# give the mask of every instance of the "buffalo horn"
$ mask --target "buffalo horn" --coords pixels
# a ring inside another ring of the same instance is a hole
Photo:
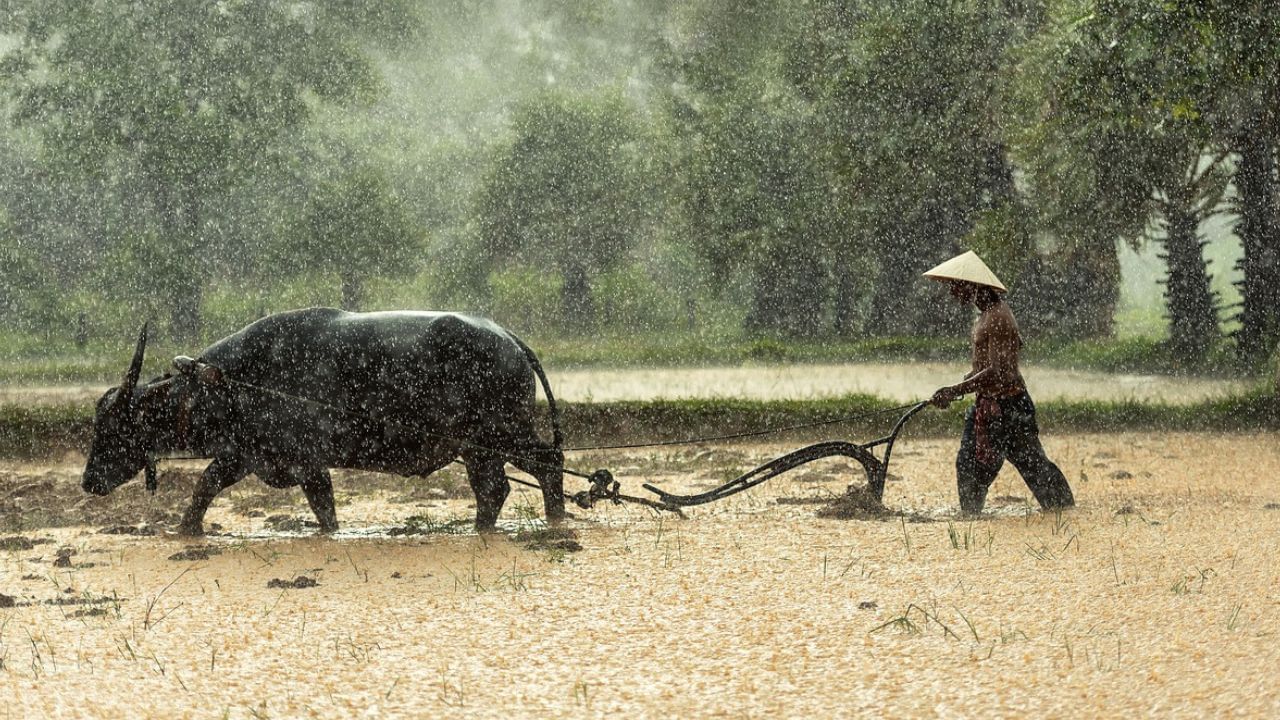
[[[145,349],[148,337],[149,323],[143,324],[132,361],[121,385],[120,392],[120,398],[130,398],[140,377]]]

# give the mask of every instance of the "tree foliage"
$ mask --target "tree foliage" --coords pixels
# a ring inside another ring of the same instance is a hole
[[[960,317],[918,273],[962,249],[977,249],[1010,287],[1026,330],[1072,336],[1108,334],[1119,294],[1117,241],[1161,243],[1166,257],[1170,348],[1192,363],[1220,343],[1218,306],[1199,231],[1206,216],[1229,210],[1243,249],[1238,345],[1246,356],[1264,352],[1280,339],[1280,116],[1280,15],[1269,1],[1049,0],[804,0],[800,2],[629,0],[613,4],[519,0],[499,5],[347,0],[175,3],[156,0],[0,0],[0,83],[10,124],[1,134],[5,261],[23,276],[5,279],[3,303],[29,327],[70,324],[74,303],[47,302],[64,286],[101,298],[121,317],[168,312],[173,331],[194,333],[206,287],[259,284],[264,303],[295,275],[341,275],[349,307],[396,299],[498,309],[535,324],[556,292],[564,327],[719,323],[779,336],[954,333]],[[638,304],[622,292],[670,302]]]
[[[201,292],[210,270],[207,225],[212,215],[208,200],[246,177],[264,172],[293,131],[309,122],[316,101],[350,103],[371,99],[378,90],[377,71],[358,41],[369,31],[402,33],[410,16],[404,3],[383,4],[377,12],[355,12],[357,4],[339,0],[303,4],[274,0],[260,2],[174,3],[161,0],[10,0],[0,7],[0,29],[19,38],[22,45],[4,56],[2,81],[12,100],[11,117],[16,124],[36,129],[54,165],[103,177],[108,184],[138,187],[140,223],[159,236],[182,262],[167,264],[178,276],[166,281],[174,331],[187,336],[198,330]]]
[[[342,308],[355,311],[362,309],[365,299],[365,282],[374,277],[401,277],[414,272],[423,243],[422,231],[384,172],[366,162],[351,160],[347,164],[336,167],[325,166],[322,176],[314,182],[300,212],[300,221],[288,225],[276,248],[278,261],[288,272],[338,275],[341,282]]]
[[[753,332],[814,336],[830,331],[832,314],[841,316],[841,291],[857,285],[845,262],[854,243],[840,235],[842,200],[835,190],[835,177],[829,149],[810,105],[782,75],[785,52],[797,18],[793,8],[773,3],[707,2],[680,13],[674,31],[663,37],[657,52],[658,95],[671,123],[671,174],[679,193],[673,203],[693,250],[720,295],[731,295],[737,287],[746,286],[745,328]]]
[[[834,0],[816,0],[809,5],[812,21],[793,49],[789,73],[811,99],[824,120],[837,156],[842,192],[851,198],[849,211],[875,253],[876,279],[866,330],[873,334],[925,333],[942,328],[945,319],[919,273],[959,251],[962,239],[973,227],[979,213],[1011,202],[1012,181],[1002,129],[996,122],[1003,60],[1015,23],[988,2],[937,3],[926,0],[849,4]]]
[[[645,209],[642,203],[646,179],[637,144],[639,132],[631,110],[618,98],[548,93],[520,105],[512,115],[512,141],[498,150],[479,193],[479,238],[487,263],[494,268],[515,261],[555,270],[563,279],[563,310],[567,325],[581,330],[592,326],[596,315],[591,287],[592,277],[622,261],[639,240],[645,224]]]
[[[724,99],[701,115],[698,142],[685,167],[687,194],[685,205],[692,243],[709,268],[715,281],[722,283],[741,273],[750,278],[752,290],[746,323],[749,330],[816,336],[826,329],[823,317],[832,275],[828,262],[827,205],[831,198],[822,165],[816,161],[808,117],[786,95],[744,94]]]
[[[1227,180],[1223,151],[1201,109],[1212,103],[1216,88],[1205,54],[1194,51],[1200,32],[1194,17],[1139,0],[1109,0],[1087,7],[1068,3],[1027,55],[1030,82],[1025,85],[1018,150],[1044,227],[1053,229],[1069,251],[1089,257],[1109,252],[1117,237],[1135,242],[1154,236],[1165,245],[1167,262],[1166,293],[1173,349],[1182,358],[1193,361],[1203,356],[1218,335],[1217,302],[1212,294],[1199,231],[1200,223],[1220,211]]]

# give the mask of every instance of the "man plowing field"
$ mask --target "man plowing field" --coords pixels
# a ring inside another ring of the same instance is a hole
[[[1002,296],[1006,288],[980,258],[971,251],[947,261],[926,272],[923,276],[948,283],[951,296],[963,304],[973,303],[980,312],[972,330],[972,369],[960,383],[938,389],[929,401],[940,409],[966,394],[975,393],[975,405],[968,410],[956,465],[960,509],[973,514],[982,511],[988,490],[1006,459],[1013,463],[1043,509],[1056,509],[1074,506],[1073,494],[1061,470],[1046,456],[1040,441],[1034,406],[1017,365],[1022,342],[1015,317]]]

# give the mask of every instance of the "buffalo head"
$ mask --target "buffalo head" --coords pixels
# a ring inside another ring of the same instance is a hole
[[[148,325],[143,325],[132,361],[120,386],[108,390],[98,402],[94,422],[94,434],[81,485],[85,491],[99,495],[106,495],[135,476],[145,468],[148,473],[148,485],[154,487],[154,466],[149,458],[147,430],[142,425],[139,409],[141,393],[137,387],[148,337]]]

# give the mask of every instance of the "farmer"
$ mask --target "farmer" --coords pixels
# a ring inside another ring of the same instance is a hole
[[[974,304],[980,312],[972,331],[972,369],[959,384],[939,388],[929,402],[940,409],[968,393],[975,392],[976,402],[968,411],[956,463],[959,499],[962,513],[980,513],[988,491],[1007,457],[1015,466],[1043,509],[1063,509],[1074,505],[1073,494],[1061,470],[1047,457],[1039,439],[1034,406],[1019,370],[1018,358],[1022,343],[1015,317],[1002,296],[1007,289],[979,257],[971,250],[925,272],[923,276],[948,283],[950,295],[962,304]]]

